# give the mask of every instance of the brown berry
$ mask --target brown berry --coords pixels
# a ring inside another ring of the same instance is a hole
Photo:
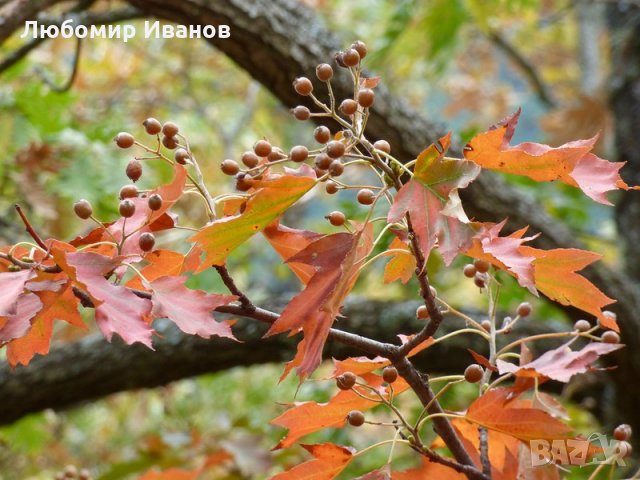
[[[371,107],[374,103],[375,99],[375,93],[372,89],[366,88],[359,91],[357,96],[358,102],[363,108],[367,108]]]
[[[138,196],[138,191],[136,186],[134,185],[125,185],[120,189],[119,194],[119,199],[134,198]]]
[[[127,218],[128,218],[134,215],[136,207],[135,208],[135,203],[130,199],[125,199],[120,202],[119,209],[119,211],[122,217]]]
[[[251,176],[245,173],[241,172],[236,177],[236,189],[240,191],[247,191],[252,187]]]
[[[348,48],[342,55],[342,62],[348,67],[353,67],[359,64],[360,60],[360,56],[357,50],[353,48]]]
[[[350,425],[356,427],[358,427],[364,424],[365,420],[364,414],[361,411],[357,410],[352,410],[347,416],[347,420]]]
[[[314,166],[314,170],[316,177],[317,178],[319,179],[326,176],[327,172],[326,170],[322,169],[321,169],[316,166],[315,168]]]
[[[329,129],[325,126],[318,126],[314,131],[314,138],[318,143],[322,144],[326,144],[331,138],[331,134]]]
[[[80,218],[84,220],[88,219],[93,213],[92,207],[89,201],[84,199],[82,199],[73,204],[75,205],[73,207],[76,215]]]
[[[483,320],[481,323],[482,328],[486,331],[489,332],[491,331],[491,327],[492,325],[490,321],[488,320]]]
[[[325,82],[330,81],[333,76],[333,69],[330,65],[326,63],[321,63],[316,68],[316,75],[319,80]]]
[[[367,55],[368,51],[367,47],[365,43],[359,40],[356,41],[352,43],[351,48],[357,51],[359,55],[359,58],[362,59]]]
[[[477,287],[482,288],[486,287],[487,275],[480,272],[479,272],[475,274],[474,279],[474,283]]]
[[[127,149],[133,146],[135,142],[135,138],[130,134],[125,132],[120,132],[114,139],[118,147],[125,149]]]
[[[619,441],[625,441],[630,439],[632,434],[632,429],[630,425],[626,424],[621,424],[614,429],[613,434],[614,438]]]
[[[222,162],[221,163],[221,169],[224,174],[231,176],[235,175],[239,172],[240,168],[238,164],[238,163],[233,160],[229,159],[227,159]]]
[[[157,211],[158,210],[162,207],[163,201],[161,195],[157,194],[152,194],[148,199],[148,204],[149,208],[153,211]]]
[[[345,146],[342,142],[334,140],[328,143],[326,149],[327,155],[334,159],[340,158],[345,152]]]
[[[324,153],[320,153],[322,154],[317,155],[314,161],[317,168],[321,169],[322,170],[327,170],[331,164],[333,160],[326,154]]]
[[[67,465],[66,467],[65,465],[63,472],[65,477],[68,478],[74,478],[77,476],[78,472],[77,468],[73,465]]]
[[[355,385],[356,381],[356,376],[351,372],[346,372],[336,378],[336,383],[339,389],[344,390],[349,390]]]
[[[416,313],[416,318],[421,319],[428,319],[430,315],[428,309],[425,305],[421,305],[417,308]]]
[[[479,382],[482,378],[484,374],[484,370],[480,365],[476,364],[471,364],[465,369],[464,376],[465,380],[470,383],[475,383]]]
[[[176,162],[182,165],[186,165],[190,160],[190,156],[189,152],[185,149],[184,148],[180,148],[175,151],[174,158]]]
[[[254,152],[250,151],[247,151],[242,154],[241,160],[245,166],[246,166],[251,169],[255,167],[259,164],[259,158]]]
[[[309,119],[311,115],[310,109],[305,106],[300,105],[295,107],[292,111],[293,114],[296,119],[301,121],[305,121]]]
[[[290,151],[289,156],[292,161],[300,163],[305,161],[308,157],[309,152],[306,146],[299,145],[293,147]]]
[[[172,150],[178,147],[178,142],[176,138],[172,136],[166,136],[166,135],[162,137],[162,144],[168,149]]]
[[[466,264],[463,269],[463,273],[465,277],[469,278],[473,278],[477,272],[476,267],[472,264]]]
[[[610,330],[605,332],[601,335],[601,340],[605,343],[618,344],[620,341],[620,336],[615,332]]]
[[[528,302],[522,302],[517,308],[516,313],[521,317],[526,317],[530,315],[532,311],[532,305]]]
[[[339,109],[343,114],[348,115],[352,115],[356,113],[358,104],[354,100],[350,99],[346,99],[341,102]]]
[[[135,182],[141,178],[143,171],[143,167],[140,161],[134,159],[129,162],[126,167],[126,174],[129,179],[134,182]]]
[[[585,332],[591,329],[591,324],[586,320],[582,319],[577,321],[576,321],[574,325],[574,329],[579,332]]]
[[[139,238],[139,246],[142,251],[147,252],[152,250],[155,244],[155,236],[149,232],[144,232]]]
[[[346,218],[345,214],[339,211],[334,211],[329,214],[326,217],[333,226],[341,226],[345,224]]]
[[[176,136],[179,132],[179,127],[173,122],[167,122],[163,125],[162,129],[162,133],[167,137],[172,137]]]
[[[398,376],[398,372],[396,368],[392,366],[388,366],[383,369],[382,376],[384,381],[389,384],[393,383],[397,380]]]
[[[490,263],[488,261],[481,259],[475,259],[473,263],[479,273],[487,273],[490,267]]]
[[[331,181],[327,181],[325,188],[326,192],[331,195],[336,193],[339,189],[339,187],[335,182]]]
[[[254,150],[255,154],[259,157],[266,157],[270,154],[272,150],[272,146],[268,141],[264,140],[259,140],[254,146]]]
[[[331,175],[335,177],[341,176],[344,171],[344,166],[340,160],[334,160],[330,165],[328,170]]]
[[[84,468],[80,470],[78,474],[78,480],[91,480],[91,474],[89,470],[85,468]]]
[[[277,147],[274,147],[271,152],[267,157],[268,161],[272,162],[287,158],[287,157],[281,149]]]
[[[300,95],[305,96],[309,96],[313,91],[313,84],[308,78],[304,77],[300,77],[295,79],[293,83],[295,91]]]
[[[385,140],[378,140],[373,145],[375,149],[382,151],[388,154],[390,153],[391,149],[390,143]]]
[[[153,118],[148,118],[144,121],[143,122],[143,126],[145,127],[145,131],[150,135],[155,135],[159,134],[162,130],[162,126],[161,124],[157,119]]]
[[[375,199],[375,195],[374,192],[369,189],[360,189],[357,195],[357,200],[360,204],[365,205],[372,205]]]

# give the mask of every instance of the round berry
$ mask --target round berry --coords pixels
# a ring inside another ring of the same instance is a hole
[[[274,147],[271,152],[267,157],[268,162],[274,162],[282,159],[287,158],[287,157],[279,147]]]
[[[241,160],[245,166],[246,166],[251,169],[256,167],[259,163],[259,158],[254,152],[250,151],[247,151],[242,154]]]
[[[633,449],[631,444],[627,441],[623,441],[618,443],[616,450],[616,454],[621,458],[625,458],[629,457],[632,453]]]
[[[317,155],[314,161],[317,168],[321,169],[322,170],[327,170],[330,166],[333,161],[327,154],[323,153],[322,153],[318,155]]]
[[[74,478],[77,476],[78,472],[77,468],[73,465],[67,465],[66,467],[65,465],[63,472],[65,477],[68,478]]]
[[[89,201],[84,199],[82,199],[73,204],[75,205],[73,207],[76,215],[80,218],[84,220],[88,219],[93,214],[93,210],[91,205]]]
[[[138,196],[138,191],[136,186],[134,185],[125,185],[120,189],[119,194],[119,199],[134,198]]]
[[[85,468],[84,468],[80,470],[78,476],[78,480],[91,480],[91,474],[89,470]]]
[[[349,390],[355,385],[356,381],[356,375],[351,372],[346,372],[336,378],[336,383],[339,389],[344,390]]]
[[[292,108],[292,113],[297,120],[304,121],[308,120],[310,118],[311,114],[310,109],[305,106],[298,105],[293,110]]]
[[[120,132],[114,139],[118,147],[123,149],[127,149],[133,146],[135,142],[135,138],[130,134],[125,132]]]
[[[329,214],[326,217],[333,226],[343,226],[346,220],[346,217],[344,213],[339,211],[334,211]]]
[[[300,163],[305,161],[308,157],[309,152],[306,146],[299,145],[294,147],[290,151],[289,156],[292,161]]]
[[[341,176],[344,171],[344,166],[340,160],[334,160],[330,165],[328,170],[331,175],[335,177]]]
[[[377,140],[373,145],[376,150],[379,150],[389,154],[391,150],[391,147],[389,143],[385,140]]]
[[[364,414],[361,411],[357,410],[352,410],[347,416],[347,420],[350,425],[356,427],[358,427],[364,424],[365,420]]]
[[[605,343],[618,344],[620,341],[620,336],[615,332],[610,330],[605,332],[601,335],[601,340]]]
[[[132,200],[128,199],[125,199],[120,202],[119,209],[120,215],[125,218],[128,218],[134,215],[136,209],[135,204]]]
[[[574,325],[574,329],[579,332],[585,332],[591,329],[591,324],[586,320],[582,319],[577,321],[576,321]]]
[[[465,369],[464,376],[465,380],[470,383],[478,383],[483,378],[484,372],[483,368],[477,364],[471,364]]]
[[[163,201],[161,195],[157,194],[152,194],[148,199],[148,204],[149,208],[153,211],[157,211],[158,210],[162,207]]]
[[[139,246],[142,251],[147,252],[152,250],[155,244],[155,236],[149,232],[144,232],[139,238]]]
[[[295,91],[300,95],[305,96],[309,96],[313,91],[313,84],[308,78],[304,77],[300,77],[295,79],[293,83]]]
[[[247,191],[252,187],[251,176],[245,173],[240,172],[236,177],[236,189],[243,192]]]
[[[475,274],[474,279],[474,284],[478,287],[483,289],[486,285],[487,277],[484,273],[479,272]]]
[[[397,380],[398,376],[398,372],[396,368],[392,366],[388,366],[383,369],[382,375],[383,379],[386,383],[392,384],[393,383]]]
[[[180,148],[175,151],[174,157],[176,162],[182,165],[186,165],[189,161],[190,160],[190,156],[189,152],[185,149],[184,148]]]
[[[148,118],[144,121],[143,122],[143,126],[145,127],[145,131],[150,135],[155,135],[159,134],[162,130],[162,126],[161,124],[157,119],[153,118]]]
[[[466,264],[463,269],[463,273],[465,277],[469,278],[473,278],[477,272],[476,267],[472,264]]]
[[[354,100],[350,99],[346,99],[341,102],[339,109],[343,114],[348,115],[352,115],[356,113],[358,104]]]
[[[617,319],[617,315],[613,312],[608,310],[606,310],[602,312],[604,316],[616,323]],[[599,319],[599,322],[598,322],[602,329],[603,328],[608,328],[604,326],[603,326],[601,321]]]
[[[173,137],[177,135],[179,132],[179,127],[173,122],[167,122],[163,125],[162,130],[162,132],[165,136],[169,137]]]
[[[428,319],[430,315],[428,309],[425,305],[421,305],[417,308],[416,313],[416,318],[421,319]]]
[[[375,195],[374,192],[369,189],[360,189],[357,195],[357,200],[360,204],[365,205],[372,205],[375,199]]]
[[[323,82],[329,82],[333,76],[333,69],[330,64],[325,63],[321,63],[316,68],[316,75],[319,80]]]
[[[516,313],[521,317],[526,317],[530,315],[532,311],[532,305],[528,302],[522,302],[517,308]]]
[[[490,332],[492,324],[491,323],[489,320],[484,320],[481,322],[481,326],[485,331]]]
[[[367,47],[365,43],[359,40],[356,41],[351,44],[351,48],[357,51],[359,55],[360,59],[364,59],[368,52],[368,51]]]
[[[319,179],[326,176],[327,172],[326,170],[322,169],[321,169],[316,166],[315,168],[314,166],[314,170],[316,177],[317,178]]]
[[[621,424],[614,429],[613,434],[614,438],[619,441],[626,441],[630,439],[632,434],[632,429],[630,425],[626,424]]]
[[[357,96],[358,102],[363,108],[367,108],[371,107],[374,103],[375,99],[375,92],[371,89],[366,88],[359,91]]]
[[[254,146],[254,150],[255,154],[259,157],[266,157],[270,154],[272,150],[272,146],[268,141],[264,140],[259,140]]]
[[[326,192],[331,195],[336,193],[339,189],[339,187],[335,182],[331,181],[327,181],[325,188]]]
[[[318,126],[314,131],[314,138],[318,143],[322,144],[326,144],[331,138],[331,134],[329,129],[325,126]]]
[[[342,142],[333,140],[327,144],[326,151],[328,156],[334,159],[340,158],[345,152],[345,146]]]
[[[490,263],[488,261],[481,259],[475,259],[473,263],[479,273],[487,273],[490,267]]]
[[[342,62],[348,67],[353,67],[359,64],[360,60],[360,56],[357,50],[353,48],[348,48],[342,55]]]
[[[126,167],[125,171],[127,176],[131,181],[135,182],[141,178],[143,171],[143,167],[140,161],[134,159],[129,162]]]
[[[162,143],[167,149],[172,150],[178,147],[178,142],[176,138],[172,136],[163,136],[162,139]]]
[[[227,159],[222,162],[221,163],[221,169],[224,174],[231,176],[235,175],[239,172],[240,168],[237,162],[233,160],[229,159]]]

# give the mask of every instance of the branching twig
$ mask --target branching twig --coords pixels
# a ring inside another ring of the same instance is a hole
[[[491,476],[491,466],[489,458],[488,443],[488,430],[484,427],[479,427],[479,444],[480,456],[482,467],[482,471],[490,480]]]
[[[27,218],[20,205],[15,203],[15,208],[18,214],[23,222],[25,226],[26,230],[35,242],[39,246],[45,250],[49,249],[48,248],[42,239],[39,235],[35,230]]]

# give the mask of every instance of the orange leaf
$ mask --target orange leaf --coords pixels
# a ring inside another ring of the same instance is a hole
[[[379,402],[365,399],[350,390],[340,391],[330,399],[328,403],[305,402],[297,404],[276,418],[270,423],[289,429],[287,436],[280,441],[274,450],[289,447],[302,437],[325,428],[341,428],[345,426],[347,414],[352,410],[358,410],[365,411],[377,406]],[[385,398],[389,393],[380,376],[371,374],[361,376],[369,386],[377,389]],[[400,378],[394,382],[394,394],[399,394],[409,388],[405,381]],[[360,394],[367,396],[371,393],[360,387],[355,387]]]
[[[496,388],[485,393],[472,403],[465,416],[466,420],[491,430],[506,434],[526,442],[539,439],[549,440],[570,438],[571,428],[554,418],[545,411],[529,407],[524,409],[524,404],[511,404],[514,396],[512,389]]]
[[[602,314],[602,308],[614,302],[594,285],[580,274],[576,273],[595,261],[600,259],[601,255],[592,252],[576,249],[563,249],[541,250],[525,246],[521,246],[520,251],[523,255],[535,257],[533,262],[535,285],[537,289],[553,300],[563,305],[570,305],[596,316],[606,328],[620,331],[613,317]]]
[[[417,468],[399,472],[392,472],[391,476],[392,480],[425,480],[429,479],[440,480],[465,480],[467,479],[466,475],[457,472],[453,469],[439,463],[432,462],[426,458],[422,456],[422,466]]]
[[[464,157],[473,161],[482,167],[502,172],[523,175],[538,181],[552,181],[557,180],[572,186],[581,188],[585,194],[597,202],[610,205],[605,192],[621,188],[625,190],[629,188],[621,178],[618,172],[624,163],[615,163],[604,160],[591,153],[598,137],[570,142],[555,148],[542,144],[526,142],[512,147],[509,143],[513,135],[520,113],[519,109],[515,114],[508,117],[487,132],[476,135],[465,148]]]
[[[311,189],[315,184],[315,179],[304,176],[284,175],[279,177],[253,182],[258,189],[248,201],[243,212],[237,216],[218,219],[191,237],[190,241],[196,242],[199,247],[207,254],[206,258],[199,267],[198,272],[203,271],[213,265],[223,265],[228,255],[236,248],[257,233],[265,228]]]
[[[352,459],[354,450],[350,448],[328,443],[323,444],[309,445],[301,445],[316,458],[298,465],[283,473],[275,475],[271,480],[330,480],[334,478],[345,469]]]
[[[176,276],[192,270],[197,267],[197,263],[194,264],[193,260],[199,261],[196,256],[190,254],[184,255],[178,252],[169,250],[159,249],[145,254],[144,260],[150,263],[141,270],[141,274],[150,282],[164,276]],[[137,275],[126,283],[127,288],[140,289],[145,289],[140,277]]]
[[[404,252],[388,252],[383,255],[392,257],[385,267],[383,279],[385,283],[390,283],[399,279],[404,285],[408,282],[414,273],[416,266],[415,258],[405,243],[400,239],[396,237],[389,246],[389,249],[404,250]]]

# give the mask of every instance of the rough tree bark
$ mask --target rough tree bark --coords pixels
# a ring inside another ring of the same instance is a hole
[[[140,9],[145,17],[155,17],[187,25],[229,24],[232,34],[230,39],[211,39],[210,43],[228,56],[270,90],[286,107],[298,104],[300,100],[291,87],[292,78],[313,72],[316,64],[329,58],[343,45],[336,36],[330,33],[311,9],[294,0],[231,0],[223,2],[212,0],[128,0],[129,4]],[[530,225],[533,232],[543,232],[539,244],[545,248],[578,247],[582,246],[570,230],[547,214],[539,204],[521,195],[497,176],[484,173],[472,186],[461,193],[471,216],[484,220],[502,221],[507,216],[513,227]],[[408,160],[414,158],[425,147],[446,132],[443,126],[430,122],[403,101],[391,95],[382,84],[378,89],[375,108],[368,124],[368,135],[373,138],[385,138],[390,142],[397,157]],[[636,314],[640,301],[639,291],[619,269],[599,264],[588,270],[588,276],[603,291],[619,301],[613,308],[617,313],[625,341],[630,347],[615,358],[621,366],[619,377],[628,379],[621,382],[619,391],[628,396],[630,382],[628,378],[640,371],[640,322]],[[6,39],[27,20],[33,20],[40,9],[62,1],[32,2],[22,8],[17,8],[15,4],[24,4],[22,0],[0,1],[0,15],[9,10],[15,16],[0,23],[0,42]],[[640,430],[640,410],[629,407],[622,402],[618,413]],[[340,97],[348,96],[349,87],[345,77],[335,83],[336,94]],[[454,144],[453,153],[460,154],[460,144]],[[45,4],[39,8],[34,8],[36,3]],[[574,318],[578,314],[572,310],[571,314]]]
[[[132,389],[157,387],[186,377],[225,370],[232,367],[253,365],[270,362],[282,363],[291,359],[295,353],[296,340],[281,335],[262,340],[268,326],[251,321],[241,321],[233,329],[242,344],[219,338],[209,340],[181,333],[170,321],[160,321],[155,324],[160,335],[154,342],[154,352],[141,345],[129,346],[118,340],[109,345],[100,334],[95,334],[77,342],[60,346],[52,350],[49,355],[35,358],[28,367],[19,366],[14,371],[6,364],[0,366],[0,394],[3,404],[0,414],[0,424],[9,423],[27,414],[48,408],[61,409],[118,392]],[[386,342],[396,342],[398,333],[409,333],[417,331],[425,324],[416,319],[414,313],[420,302],[414,301],[392,303],[378,302],[360,298],[348,300],[340,327],[349,331]],[[476,335],[466,334],[426,350],[416,358],[417,364],[431,372],[461,372],[472,359],[467,349],[472,349],[482,354],[488,354],[486,342]],[[532,323],[521,323],[510,337],[511,341],[521,335],[566,330],[566,326],[556,322],[550,326]],[[336,342],[329,342],[324,353],[326,358],[342,358],[363,355]],[[449,333],[463,326],[463,321],[455,317],[448,317],[441,327],[441,334]],[[285,301],[269,307],[274,310],[281,310]],[[557,341],[535,346],[542,348],[557,345]],[[579,395],[593,394],[582,391]]]

